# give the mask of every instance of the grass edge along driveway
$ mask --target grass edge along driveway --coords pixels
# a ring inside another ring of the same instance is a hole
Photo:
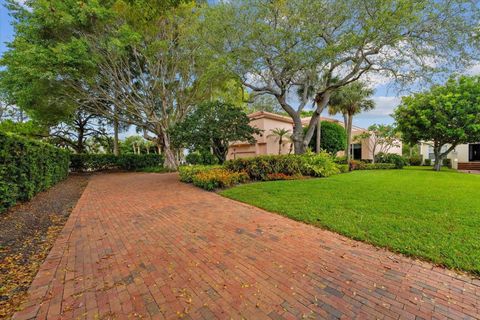
[[[480,175],[467,174],[449,170],[434,172],[430,168],[418,167],[410,167],[403,170],[356,171],[327,178],[285,181],[262,182],[243,185],[222,191],[220,195],[259,207],[268,211],[275,212],[290,218],[334,231],[354,239],[363,241],[411,256],[421,258],[454,269],[460,269],[480,276]]]

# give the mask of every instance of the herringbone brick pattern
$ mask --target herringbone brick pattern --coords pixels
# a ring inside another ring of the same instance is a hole
[[[14,319],[132,319],[136,318],[159,319],[319,319],[323,318],[408,319],[472,319],[480,316],[480,282],[469,277],[413,260],[255,208],[232,201],[179,182],[176,174],[101,174],[92,178],[55,245],[40,270],[29,291],[29,298],[22,311],[15,314]]]

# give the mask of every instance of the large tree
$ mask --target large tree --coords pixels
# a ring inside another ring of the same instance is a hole
[[[357,81],[340,88],[333,94],[330,100],[329,111],[331,114],[342,113],[345,119],[345,127],[347,138],[345,151],[348,163],[351,159],[351,146],[352,140],[353,118],[356,114],[373,109],[375,106],[374,101],[370,98],[373,94],[373,90],[367,86],[364,82]]]
[[[345,0],[325,1],[298,0],[282,1],[258,0],[242,0],[225,2],[209,9],[205,14],[204,41],[208,44],[213,58],[224,63],[227,72],[235,74],[245,86],[258,94],[266,94],[274,96],[285,112],[293,119],[295,127],[292,136],[296,153],[303,153],[311,138],[321,113],[328,104],[330,97],[335,90],[371,73],[394,77],[400,81],[412,81],[422,76],[427,78],[434,74],[441,74],[465,65],[478,53],[475,36],[478,25],[478,9],[474,1],[462,0]],[[301,122],[301,113],[307,104],[310,90],[313,94],[315,110],[305,135]],[[305,88],[304,95],[297,100],[294,96],[298,88]]]
[[[369,125],[368,130],[358,135],[353,138],[361,140],[364,139],[369,139],[368,147],[369,145],[369,150],[372,154],[372,162],[375,163],[375,158],[377,154],[387,154],[392,148],[401,146],[400,139],[400,135],[396,127],[392,125],[378,124],[374,124],[370,126]]]
[[[246,141],[250,143],[255,143],[254,134],[261,134],[260,130],[249,125],[250,120],[245,113],[240,107],[227,103],[217,101],[201,104],[182,121],[173,128],[173,135],[177,144],[181,147],[189,148],[190,150],[211,151],[220,163],[224,163],[226,159],[230,143],[237,141]]]
[[[480,77],[469,77],[464,76],[457,78],[451,78],[443,85],[434,86],[428,91],[404,97],[401,104],[395,111],[394,116],[404,141],[413,144],[421,142],[432,143],[435,159],[435,170],[440,170],[443,159],[460,144],[479,141],[480,137]]]
[[[10,0],[10,8],[15,18],[16,37],[0,63],[6,67],[2,72],[0,85],[8,94],[9,101],[29,111],[30,115],[60,121],[66,119],[78,108],[107,117],[117,129],[119,122],[126,122],[140,127],[146,138],[155,142],[165,155],[165,166],[172,168],[178,166],[177,152],[172,149],[168,129],[183,117],[195,103],[215,91],[216,81],[205,81],[216,73],[199,72],[215,64],[215,60],[206,60],[197,49],[203,44],[195,39],[197,23],[199,19],[198,6],[194,1],[180,0],[87,1],[83,2],[56,0],[27,2],[30,7],[26,9]],[[224,83],[225,77],[213,77]]]

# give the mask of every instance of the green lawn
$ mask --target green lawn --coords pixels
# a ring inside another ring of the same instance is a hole
[[[412,167],[400,170],[357,171],[328,178],[287,181],[261,182],[243,185],[220,192],[224,196],[254,205],[272,212],[276,212],[291,218],[332,230],[355,239],[361,240],[409,255],[423,258],[449,267],[480,274],[480,175],[459,173],[449,170],[434,173],[430,168]]]

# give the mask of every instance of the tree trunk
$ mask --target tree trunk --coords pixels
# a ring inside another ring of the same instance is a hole
[[[171,170],[176,170],[178,167],[178,161],[174,150],[172,149],[169,135],[165,132],[163,132],[164,152],[164,158],[165,156],[164,163],[164,167]]]
[[[352,156],[351,152],[352,134],[352,127],[353,117],[352,115],[348,115],[347,132],[347,162],[349,163],[351,160]]]
[[[320,153],[321,149],[321,118],[320,116],[317,123],[316,136],[316,152],[317,154]]]
[[[441,151],[440,147],[434,146],[434,156],[435,160],[434,169],[436,171],[440,171],[442,163],[442,160]]]
[[[113,123],[114,131],[113,148],[113,152],[115,156],[119,156],[120,152],[119,147],[119,123],[117,107],[115,105],[114,110],[114,114]]]
[[[305,153],[304,139],[304,135],[303,128],[300,117],[297,117],[294,121],[294,125],[292,137],[293,142],[294,146],[294,153],[297,154],[301,154]]]
[[[282,139],[280,136],[279,141],[279,145],[278,154],[280,155],[281,154],[282,144]]]

